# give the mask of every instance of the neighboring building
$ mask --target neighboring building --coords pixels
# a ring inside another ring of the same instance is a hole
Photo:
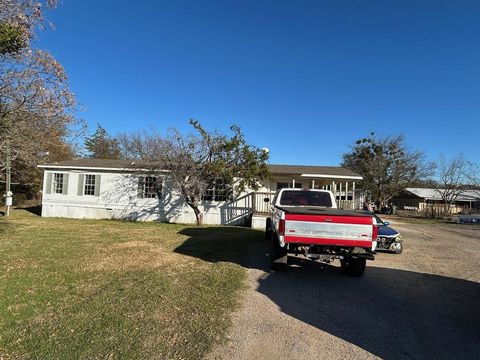
[[[42,207],[42,216],[53,217],[110,219],[110,218],[146,221],[157,221],[187,223],[195,223],[195,216],[193,211],[184,201],[165,170],[149,171],[146,163],[117,160],[81,159],[42,165],[38,166],[44,170],[44,177]],[[209,187],[200,209],[204,212],[204,224],[241,224],[250,221],[252,217],[267,213],[270,205],[263,200],[267,197],[272,198],[276,189],[283,187],[311,188],[332,190],[335,194],[340,207],[353,209],[355,205],[355,182],[363,178],[350,170],[338,167],[281,165],[269,165],[272,180],[261,185],[259,191],[247,191],[232,199],[229,185],[218,182]],[[253,225],[257,227],[263,226],[258,219]]]
[[[431,188],[406,188],[400,196],[395,197],[392,201],[400,210],[409,210],[423,212],[428,209],[437,208],[441,209],[445,206],[441,194],[444,190],[439,190]],[[462,190],[450,208],[450,212],[454,214],[468,210],[476,209],[480,210],[480,190]]]

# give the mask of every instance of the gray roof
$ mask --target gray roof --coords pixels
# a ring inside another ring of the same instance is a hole
[[[443,188],[439,190],[431,188],[406,188],[406,192],[407,191],[414,195],[427,200],[441,201],[442,199],[441,193],[445,191]],[[462,190],[456,200],[459,201],[480,201],[480,190]]]
[[[361,176],[354,172],[343,167],[325,166],[291,165],[272,164],[268,166],[273,175],[286,175],[290,176],[295,175],[299,176],[304,175],[312,175],[330,177],[348,177],[346,178],[352,177],[361,179]],[[140,167],[147,168],[151,167],[153,163],[139,161],[125,160],[93,159],[86,158],[82,159],[67,160],[51,163],[39,165],[42,168],[56,168],[60,167],[65,168],[91,168],[114,169],[135,169]]]

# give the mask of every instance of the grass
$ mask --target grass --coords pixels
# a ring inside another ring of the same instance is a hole
[[[24,210],[14,210],[10,219],[0,218],[0,359],[65,359],[69,358],[98,359],[199,359],[210,350],[214,344],[222,342],[233,310],[238,306],[247,272],[241,264],[252,244],[262,239],[262,233],[250,229],[231,227],[214,227],[190,228],[182,225],[100,220],[79,220],[38,217]]]

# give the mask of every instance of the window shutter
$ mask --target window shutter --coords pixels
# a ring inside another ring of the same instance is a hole
[[[77,195],[79,196],[83,196],[84,194],[84,174],[79,174],[78,179]]]
[[[162,196],[162,186],[163,186],[162,182],[162,178],[156,178],[156,190],[157,196],[160,200]]]
[[[139,176],[138,178],[137,195],[138,198],[143,198],[144,196],[145,176]]]
[[[94,196],[99,196],[100,192],[100,189],[101,175],[95,175],[95,181]]]
[[[69,175],[68,173],[64,173],[63,176],[63,183],[62,194],[68,195],[68,183]]]
[[[51,172],[47,172],[46,175],[46,179],[45,190],[46,194],[51,194],[52,186],[52,174]]]

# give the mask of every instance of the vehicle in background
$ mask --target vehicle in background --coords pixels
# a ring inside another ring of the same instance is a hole
[[[480,214],[469,214],[471,215],[465,214],[461,214],[463,215],[459,215],[456,222],[459,224],[480,224]]]
[[[271,261],[271,267],[275,270],[285,270],[288,265],[288,254],[302,255],[309,259],[329,263],[336,259],[340,260],[342,271],[353,276],[360,276],[365,272],[366,260],[374,260],[373,254],[376,247],[377,230],[376,220],[373,215],[364,213],[337,209],[335,199],[331,191],[321,190],[310,190],[285,188],[278,191],[272,202],[272,213],[266,222],[266,237],[272,242]]]
[[[383,221],[379,216],[372,212],[364,211],[362,213],[368,214],[375,217],[378,229],[377,245],[376,250],[385,251],[389,251],[398,254],[402,253],[403,249],[403,239],[400,233],[389,226],[391,224],[387,221]]]

